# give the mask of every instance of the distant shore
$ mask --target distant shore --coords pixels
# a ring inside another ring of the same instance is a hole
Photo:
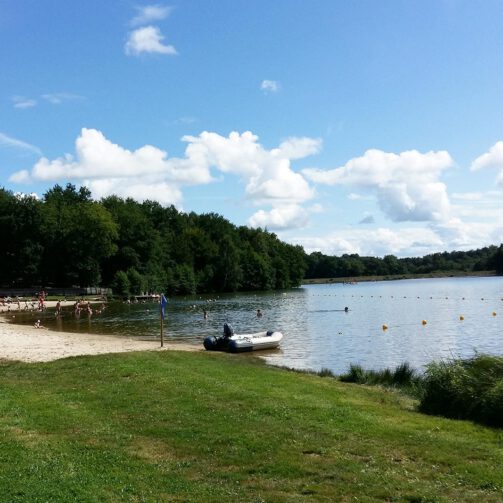
[[[7,306],[0,306],[0,333],[0,360],[13,360],[27,362],[45,362],[73,356],[140,351],[157,351],[166,350],[189,351],[200,351],[200,348],[190,344],[176,343],[165,343],[162,349],[158,340],[146,341],[117,336],[52,331],[45,328],[36,328],[31,325],[25,325],[10,323],[9,320],[15,317],[18,310],[17,304],[12,303],[10,313]],[[46,307],[55,307],[58,301],[46,301]],[[68,301],[62,305],[70,305],[74,302]]]
[[[366,276],[344,277],[305,279],[302,282],[303,285],[316,284],[329,284],[333,283],[354,284],[360,282],[388,281],[408,279],[423,279],[469,277],[489,277],[497,275],[495,271],[460,272],[447,271],[445,272],[441,272],[422,274],[409,274],[387,275],[380,276],[378,275]]]

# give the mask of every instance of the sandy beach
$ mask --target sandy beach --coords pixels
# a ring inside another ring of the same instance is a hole
[[[162,349],[159,341],[148,341],[136,340],[128,338],[103,335],[62,332],[53,331],[43,328],[38,329],[33,326],[9,323],[6,317],[15,315],[17,306],[11,306],[11,312],[7,314],[7,307],[0,306],[0,323],[0,359],[7,360],[14,360],[26,362],[45,362],[73,356],[138,351],[162,351],[166,350],[189,351],[198,351],[203,350],[195,345],[178,343],[165,343]],[[57,302],[47,302],[47,307],[54,307]]]

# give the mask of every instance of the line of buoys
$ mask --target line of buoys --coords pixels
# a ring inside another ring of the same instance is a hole
[[[385,331],[388,329],[388,325],[387,324],[383,324],[382,326],[382,330]],[[427,325],[427,320],[423,319],[421,323],[422,323],[423,326]],[[464,315],[460,315],[459,318],[460,321],[462,321],[465,319]],[[492,316],[497,316],[497,315],[496,311],[492,311]]]

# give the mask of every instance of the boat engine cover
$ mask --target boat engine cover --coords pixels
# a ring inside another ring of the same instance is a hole
[[[218,341],[216,337],[214,336],[207,336],[204,340],[203,344],[206,350],[217,350],[218,348]]]

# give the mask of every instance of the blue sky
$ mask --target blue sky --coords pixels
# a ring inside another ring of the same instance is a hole
[[[265,227],[286,241],[329,254],[418,256],[438,251],[471,249],[503,242],[503,3],[499,0],[361,0],[191,1],[143,3],[130,0],[71,2],[60,0],[0,0],[0,185],[15,192],[42,194],[56,183],[88,186],[97,200],[112,193],[141,200],[154,199],[186,211],[219,213],[235,224]]]

